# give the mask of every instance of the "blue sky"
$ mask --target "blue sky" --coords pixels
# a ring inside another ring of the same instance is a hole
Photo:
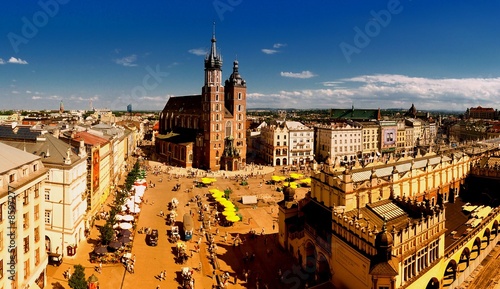
[[[500,1],[424,1],[412,0],[366,1],[346,0],[340,1],[198,0],[131,1],[127,0],[86,1],[78,0],[4,1],[0,15],[0,109],[57,109],[62,99],[66,109],[89,109],[91,100],[94,107],[124,110],[130,102],[135,110],[161,110],[170,96],[200,94],[203,83],[203,59],[210,46],[212,23],[216,23],[217,46],[223,57],[223,75],[225,80],[231,72],[233,60],[238,59],[241,73],[248,86],[247,108],[347,108],[353,105],[358,108],[409,108],[413,102],[418,109],[445,109],[463,111],[468,107],[478,106],[500,108],[500,16]]]

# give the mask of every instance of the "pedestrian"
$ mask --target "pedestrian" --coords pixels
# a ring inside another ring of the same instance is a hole
[[[245,282],[248,283],[248,272],[245,272],[244,274],[245,278]]]
[[[237,284],[237,276],[235,273],[234,277],[233,284]]]
[[[102,262],[100,262],[99,265],[99,273],[103,272],[102,271]]]
[[[166,278],[167,273],[165,269],[163,272],[162,270],[163,276],[162,280],[165,280]]]
[[[214,270],[212,275],[212,279],[215,279],[216,277],[216,271]]]
[[[159,277],[161,278],[159,278],[161,282],[164,278],[164,272],[162,271],[161,270],[160,275]]]

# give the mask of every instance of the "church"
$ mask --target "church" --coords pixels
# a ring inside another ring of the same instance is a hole
[[[194,95],[170,97],[160,115],[159,132],[156,136],[155,147],[159,160],[171,165],[189,168],[197,168],[215,171],[220,170],[241,170],[246,164],[246,83],[239,73],[238,61],[234,61],[232,73],[222,86],[222,57],[217,52],[215,30],[211,40],[211,48],[204,61],[204,83],[200,95]]]

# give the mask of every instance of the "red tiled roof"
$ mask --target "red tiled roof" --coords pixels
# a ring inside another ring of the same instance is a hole
[[[77,132],[73,138],[73,140],[75,140],[79,141],[83,139],[85,144],[91,145],[95,145],[107,143],[108,141],[107,139],[91,134],[87,132]]]

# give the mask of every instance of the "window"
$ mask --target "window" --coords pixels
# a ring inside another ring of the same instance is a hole
[[[50,189],[45,189],[45,200],[48,201],[50,200]]]
[[[27,176],[28,174],[28,169],[24,168],[22,171],[23,176]]]
[[[33,171],[38,171],[38,164],[34,164],[33,167]]]
[[[0,222],[4,221],[3,220],[3,210],[5,203],[2,203],[0,206]]]
[[[34,230],[34,241],[37,242],[38,242],[40,238],[39,227],[36,227]]]
[[[51,211],[47,210],[45,212],[45,217],[44,215],[45,219],[45,224],[51,224]]]
[[[0,279],[4,278],[3,277],[3,260],[0,260]]]
[[[29,259],[27,259],[24,263],[24,279],[26,279],[30,277]]]
[[[3,249],[3,240],[4,242],[3,237],[4,236],[3,231],[0,231],[0,251],[4,250]]]
[[[34,185],[36,186],[34,188],[35,192],[35,198],[38,198],[39,196],[39,192],[40,184],[38,183]]]
[[[27,190],[26,189],[23,193],[23,205],[28,205],[29,203],[29,191]]]
[[[9,183],[13,183],[15,180],[15,174],[13,173],[9,175]]]
[[[241,100],[242,96],[241,92],[239,92],[238,95],[238,100]]]
[[[39,205],[35,205],[34,208],[34,219],[37,220],[39,219]]]
[[[27,229],[29,226],[29,213],[25,213],[24,215],[23,213],[23,229]]]
[[[35,266],[38,266],[40,262],[40,250],[38,247],[35,251]]]
[[[28,236],[24,238],[23,241],[23,247],[24,253],[27,253],[29,250],[29,236]]]

